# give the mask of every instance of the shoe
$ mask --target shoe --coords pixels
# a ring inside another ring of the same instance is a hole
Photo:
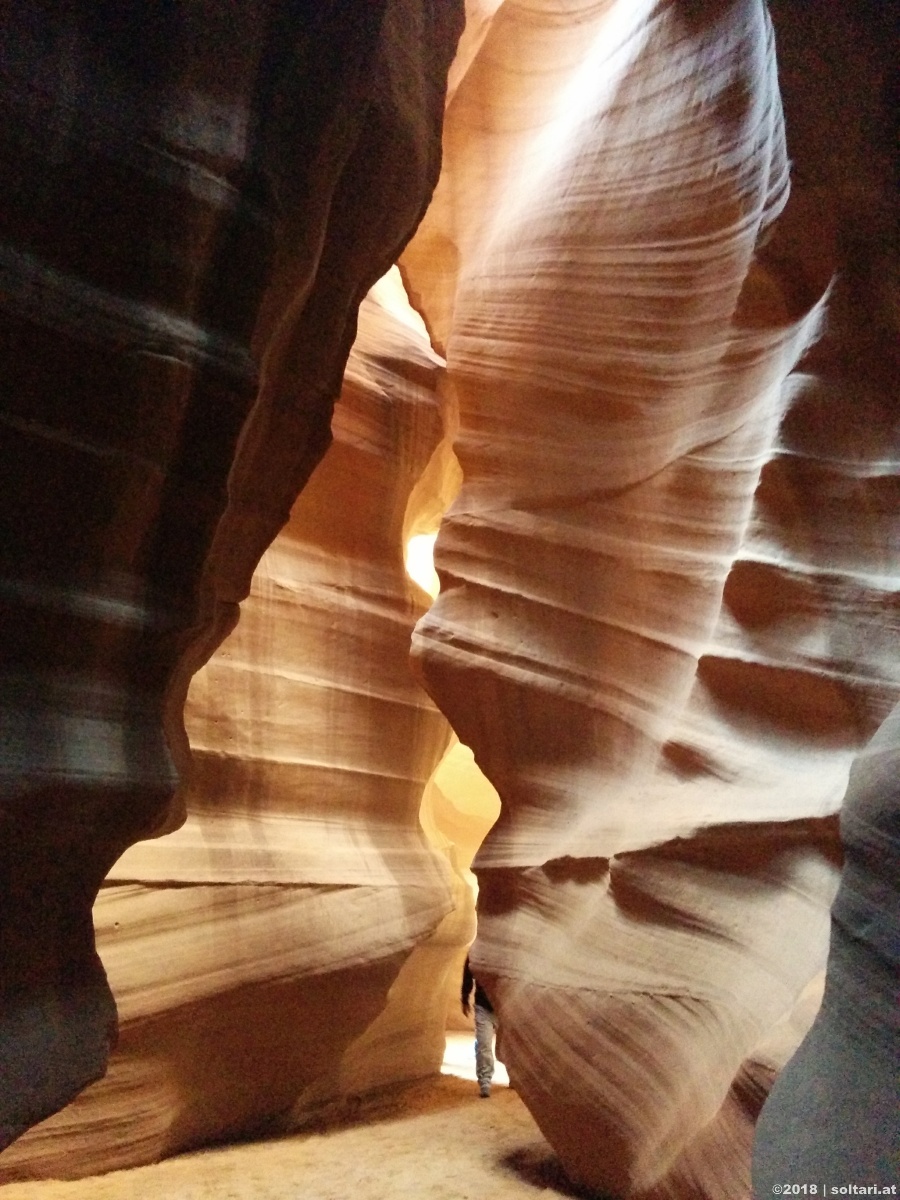
[[[491,1093],[491,1089],[489,1084],[481,1084],[479,1088],[480,1098],[489,1098]]]

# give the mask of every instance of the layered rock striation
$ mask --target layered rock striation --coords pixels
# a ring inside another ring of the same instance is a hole
[[[0,1146],[58,1108],[103,1071],[115,1028],[114,1004],[94,944],[90,907],[104,877],[130,843],[177,824],[184,814],[171,797],[189,756],[181,716],[189,679],[233,626],[253,570],[328,443],[330,419],[363,295],[393,262],[423,211],[437,176],[446,73],[462,18],[455,3],[403,0],[311,6],[263,1],[236,6],[15,6],[0,32],[3,203],[0,566],[0,821]],[[281,892],[268,896],[276,924],[285,911]],[[158,916],[180,925],[167,894]]]
[[[792,194],[772,25],[762,3],[499,6],[459,62],[445,127],[445,165],[432,205],[402,261],[408,284],[446,357],[463,483],[435,544],[441,595],[415,633],[414,658],[424,683],[502,797],[502,814],[477,858],[480,928],[472,959],[501,1012],[502,1054],[513,1082],[573,1178],[612,1196],[747,1198],[753,1123],[773,1073],[801,1037],[827,947],[828,914],[842,860],[836,820],[852,762],[892,706],[900,680],[896,647],[897,527],[896,260],[885,235],[896,212],[885,138],[884,52],[869,29],[859,86],[846,92],[846,162],[832,162],[809,133],[827,126],[850,10],[805,48],[801,6],[780,5],[798,165]]]
[[[449,738],[448,726],[408,672],[409,636],[429,599],[405,574],[402,537],[408,501],[443,433],[436,390],[443,367],[408,307],[399,281],[387,279],[362,305],[356,339],[332,422],[333,442],[256,571],[236,629],[191,683],[184,714],[194,760],[181,829],[133,847],[111,868],[95,907],[98,944],[119,1009],[120,1039],[106,1078],[10,1148],[0,1165],[0,1177],[82,1175],[159,1158],[187,1146],[264,1128],[284,1128],[359,1090],[438,1070],[443,1052],[444,992],[427,984],[437,956],[423,947],[452,913],[467,885],[429,845],[418,822],[422,794]],[[401,970],[420,979],[404,1003]]]
[[[447,1001],[475,921],[467,868],[501,801],[500,814],[476,858],[479,935],[471,956],[501,1015],[501,1052],[512,1080],[573,1179],[605,1196],[647,1200],[749,1200],[753,1128],[769,1087],[812,1026],[763,1113],[755,1169],[763,1192],[796,1152],[812,1168],[880,1172],[891,1154],[896,833],[897,647],[897,179],[891,19],[875,1],[830,4],[827,21],[793,0],[648,1],[473,0],[452,67],[459,13],[445,0],[301,6],[260,2],[239,10],[17,12],[4,28],[3,161],[9,188],[3,282],[2,696],[0,1130],[7,1143],[102,1072],[116,1016],[91,929],[90,904],[122,1027],[108,1077],[4,1152],[0,1178],[76,1175],[155,1158],[214,1138],[294,1126],[349,1095],[437,1068]],[[433,534],[448,503],[434,555],[442,590],[432,608],[403,572],[404,543]],[[391,275],[355,315],[363,294],[405,246],[435,183],[447,67],[442,177],[400,269],[427,333]]]

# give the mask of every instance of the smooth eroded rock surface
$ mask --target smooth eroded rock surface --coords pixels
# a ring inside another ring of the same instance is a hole
[[[450,736],[448,727],[407,668],[410,634],[429,599],[405,574],[402,538],[407,500],[442,436],[436,389],[443,367],[393,276],[367,298],[332,424],[334,442],[294,506],[289,522],[259,564],[237,628],[191,683],[184,717],[194,756],[185,823],[177,832],[136,845],[116,862],[95,905],[98,943],[120,1011],[121,1039],[107,1078],[7,1151],[0,1176],[85,1174],[154,1159],[203,1141],[302,1119],[305,1113],[357,1091],[438,1070],[443,1053],[444,993],[433,981],[470,930],[451,917],[468,888],[444,857],[431,850],[418,822],[422,794]]]
[[[616,1200],[749,1200],[755,1122],[757,1193],[794,1178],[794,1162],[874,1183],[896,1152],[896,727],[899,557],[896,15],[874,0],[836,0],[825,15],[802,0],[472,0],[453,64],[459,13],[445,0],[301,6],[260,2],[228,9],[19,12],[3,29],[3,158],[9,232],[3,256],[2,757],[0,940],[2,984],[0,1124],[8,1141],[102,1071],[114,1015],[89,916],[121,1014],[121,1037],[107,1077],[3,1153],[0,1179],[82,1175],[225,1137],[302,1125],[382,1083],[434,1072],[463,954],[479,923],[471,961],[500,1013],[500,1053],[513,1083],[571,1179]],[[436,603],[404,573],[407,544],[426,549],[438,526]],[[368,295],[333,416],[362,295],[400,253],[400,266]],[[442,172],[429,209],[408,245],[436,180],[446,82]],[[191,776],[171,805],[176,770]]]
[[[443,171],[433,204],[402,260],[406,280],[446,356],[463,483],[435,544],[442,593],[415,633],[414,653],[423,681],[500,794],[503,812],[478,856],[479,932],[472,959],[500,1010],[502,1054],[512,1080],[573,1178],[612,1196],[747,1198],[753,1124],[773,1075],[772,1031],[787,1058],[809,1021],[790,1014],[826,962],[828,916],[841,862],[837,818],[851,765],[896,699],[897,488],[896,257],[887,234],[896,213],[886,126],[885,55],[876,30],[846,7],[821,29],[798,4],[776,5],[776,36],[785,38],[787,145],[771,23],[762,3],[499,6],[453,71]],[[840,123],[840,158],[829,159],[822,129]],[[858,81],[844,91],[840,64],[851,58]]]
[[[354,333],[358,303],[400,251],[424,209],[437,176],[446,74],[462,19],[456,4],[423,0],[309,5],[252,0],[244,5],[15,5],[0,31],[0,172],[3,178],[0,444],[3,472],[0,512],[0,930],[0,1145],[61,1106],[104,1070],[116,1013],[94,945],[90,905],[111,866],[131,843],[181,819],[171,794],[189,759],[181,712],[189,679],[234,624],[254,567],[328,443],[331,411]]]

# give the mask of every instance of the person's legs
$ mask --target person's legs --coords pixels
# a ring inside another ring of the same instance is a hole
[[[482,1097],[490,1096],[490,1086],[494,1071],[493,1041],[496,1022],[496,1014],[476,1004],[474,1008],[476,1075]]]

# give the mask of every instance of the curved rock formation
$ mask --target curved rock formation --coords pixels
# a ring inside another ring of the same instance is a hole
[[[0,530],[2,835],[0,839],[0,1146],[61,1105],[103,1072],[116,1018],[91,927],[91,903],[111,865],[131,843],[180,820],[170,798],[188,754],[180,714],[189,678],[233,625],[258,558],[287,518],[294,498],[329,441],[329,422],[363,295],[394,260],[423,211],[437,174],[446,73],[462,16],[453,0],[304,4],[253,0],[248,4],[15,6],[3,22],[0,157],[4,182],[2,269],[2,526]]]
[[[791,201],[771,25],[760,2],[501,6],[464,69],[447,111],[444,170],[430,210],[401,261],[409,285],[447,358],[463,484],[435,545],[442,594],[418,628],[413,650],[425,684],[500,794],[504,811],[478,857],[479,935],[472,958],[501,1012],[502,1053],[513,1081],[573,1178],[612,1196],[746,1198],[753,1122],[770,1080],[757,1053],[824,965],[828,918],[840,861],[836,820],[851,762],[896,698],[896,399],[894,290],[854,274],[848,232],[870,238],[886,214],[884,160],[862,161],[879,128],[861,82],[840,115],[858,134],[850,170],[867,180],[867,214],[856,220],[827,175],[822,197],[801,170]],[[813,78],[807,60],[787,83],[802,92],[817,124],[836,78]],[[878,315],[865,335],[859,306]],[[838,64],[840,30],[826,36]],[[803,36],[783,21],[787,42]],[[802,158],[822,162],[817,143]]]
[[[810,1074],[852,1067],[853,1135],[830,1138],[829,1170],[882,1170],[889,1124],[863,1135],[893,1096],[879,1074],[898,1037],[886,1007],[896,868],[893,723],[865,748],[900,696],[897,644],[897,184],[893,19],[875,0],[836,0],[825,19],[797,0],[754,0],[472,0],[449,82],[441,182],[400,267],[435,348],[388,282],[365,305],[328,454],[294,503],[322,451],[361,296],[406,242],[435,181],[441,103],[458,20],[450,0],[301,4],[255,1],[244,7],[21,10],[3,27],[2,158],[9,196],[4,272],[3,445],[0,917],[0,1130],[7,1141],[102,1071],[113,1013],[89,922],[93,895],[99,941],[124,1020],[109,1076],[4,1153],[0,1177],[84,1174],[238,1132],[302,1122],[333,1100],[436,1067],[447,997],[475,918],[465,881],[477,804],[446,799],[448,725],[407,674],[408,635],[427,602],[403,575],[402,545],[436,530],[440,595],[414,635],[414,669],[502,798],[502,811],[477,859],[480,934],[472,958],[501,1015],[501,1055],[517,1088],[575,1181],[629,1200],[748,1200],[754,1123],[773,1080],[812,1025],[762,1118],[756,1184],[764,1190],[795,1149],[812,1168],[820,1150],[802,1140],[822,1109],[795,1107]],[[839,811],[854,761],[845,831],[849,866],[834,910],[831,964],[825,981],[829,911],[840,873]],[[188,763],[184,704],[196,771],[172,806],[173,762]]]
[[[810,252],[827,240],[836,247],[837,269],[829,306],[829,333],[808,357],[798,399],[785,424],[783,465],[771,496],[793,493],[791,524],[809,553],[832,566],[819,585],[844,619],[834,625],[827,650],[854,680],[848,698],[869,724],[885,711],[887,697],[872,708],[860,683],[882,671],[895,685],[900,676],[896,631],[900,506],[900,323],[897,318],[898,242],[900,223],[900,78],[896,49],[900,42],[900,14],[895,7],[870,3],[837,6],[827,23],[815,22],[804,8],[777,0],[771,5],[779,36],[779,58],[796,195],[803,205],[792,238]],[[840,817],[846,863],[832,913],[829,959],[822,1008],[802,1046],[778,1079],[760,1117],[754,1152],[754,1194],[770,1196],[773,1184],[800,1177],[835,1184],[894,1185],[900,1163],[900,1016],[896,1001],[900,964],[900,796],[897,783],[900,725],[896,707],[854,763]],[[838,88],[842,97],[840,121],[830,120]],[[820,141],[828,127],[828,148]]]
[[[81,1175],[157,1159],[189,1145],[294,1120],[352,1092],[438,1069],[443,1055],[444,990],[426,986],[435,964],[466,938],[456,919],[436,939],[437,949],[412,952],[441,926],[465,886],[427,846],[418,821],[422,793],[448,739],[448,727],[408,672],[408,639],[428,600],[406,577],[402,537],[407,501],[442,435],[436,389],[442,367],[407,304],[404,315],[388,279],[365,302],[332,425],[334,442],[293,507],[289,522],[259,563],[237,628],[192,682],[184,715],[194,759],[184,826],[166,837],[138,843],[114,865],[96,903],[98,944],[120,1012],[121,1037],[106,1078],[6,1152],[0,1177]]]

